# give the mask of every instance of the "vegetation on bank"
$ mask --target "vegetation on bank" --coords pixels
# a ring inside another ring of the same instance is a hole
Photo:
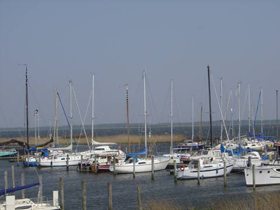
[[[144,138],[143,136],[131,135],[129,136],[129,140],[127,135],[113,135],[111,136],[103,136],[95,137],[94,139],[95,141],[104,142],[111,142],[119,144],[128,144],[129,141],[132,144],[139,144],[144,143]],[[170,142],[170,135],[153,135],[149,137],[148,138],[148,142],[152,144],[167,142]],[[75,145],[84,145],[88,143],[88,141],[91,145],[91,137],[86,138],[77,136],[73,138],[73,141]],[[50,140],[50,139],[46,137],[42,137],[38,139],[33,138],[35,137],[30,137],[29,141],[31,146],[32,145],[41,144],[46,142]],[[58,143],[62,145],[66,145],[70,143],[70,140],[68,136],[64,137],[62,136],[58,138]],[[181,142],[185,140],[185,137],[182,135],[174,135],[173,140],[175,142]],[[15,138],[20,141],[26,142],[26,138],[25,137],[21,137],[19,138]],[[3,142],[9,140],[9,138],[0,138],[0,142]]]
[[[280,210],[280,190],[275,192],[252,192],[251,194],[247,194],[243,196],[241,195],[235,195],[228,197],[222,197],[219,199],[214,199],[211,204],[206,207],[196,207],[192,206],[192,204],[181,206],[175,203],[163,201],[155,201],[149,202],[144,210],[265,210],[263,209],[272,210]]]

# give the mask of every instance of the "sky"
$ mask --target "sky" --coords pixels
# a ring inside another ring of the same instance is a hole
[[[143,122],[143,70],[147,76],[147,95],[148,123],[170,122],[170,81],[174,80],[173,115],[174,122],[191,122],[193,112],[195,121],[200,121],[200,108],[203,107],[203,120],[208,121],[208,106],[207,65],[210,65],[213,114],[214,121],[221,119],[219,107],[221,83],[222,77],[222,103],[223,117],[228,119],[230,110],[234,119],[238,118],[238,94],[237,87],[240,82],[240,109],[242,119],[248,119],[248,86],[250,86],[252,118],[261,119],[260,111],[256,112],[260,90],[263,89],[263,119],[276,119],[276,90],[280,88],[280,61],[279,57],[280,41],[280,2],[275,0],[262,1],[258,0],[237,1],[223,0],[171,0],[134,0],[104,1],[54,0],[47,1],[39,0],[0,0],[0,128],[24,127],[25,119],[24,109],[25,97],[25,66],[19,64],[28,64],[29,108],[30,127],[35,126],[34,110],[39,109],[40,126],[53,126],[55,116],[55,91],[59,92],[64,107],[69,118],[69,81],[73,81],[73,88],[76,96],[73,101],[73,123],[78,125],[83,123],[90,124],[91,108],[88,109],[92,88],[92,75],[95,74],[94,91],[95,124],[126,122],[125,84],[129,86],[129,117],[131,123]],[[57,116],[60,125],[66,125],[66,120],[60,107]],[[192,109],[192,97],[194,102],[194,109]]]

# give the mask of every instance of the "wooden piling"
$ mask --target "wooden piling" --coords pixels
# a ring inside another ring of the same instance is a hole
[[[198,163],[197,177],[197,184],[200,185],[200,159]]]
[[[86,210],[87,208],[87,196],[86,181],[84,180],[82,180],[82,210]]]
[[[154,181],[154,155],[152,155],[151,158],[151,180]]]
[[[8,188],[8,173],[6,170],[4,173],[4,179],[5,187],[4,185],[5,189],[5,193],[6,195],[6,191]]]
[[[134,180],[136,176],[135,169],[135,158],[133,156],[133,176]]]
[[[108,183],[108,210],[112,210],[113,209],[112,198],[112,184],[110,183]]]
[[[255,179],[255,166],[253,163],[252,168],[252,177],[253,181],[252,179],[253,183],[253,190],[255,191],[256,190]]]
[[[226,189],[227,185],[227,172],[226,161],[225,160],[223,161],[224,165],[224,186]]]
[[[42,175],[39,175],[39,184],[38,197],[38,201],[40,204],[43,200],[43,188]]]
[[[114,154],[113,159],[113,174],[116,175],[115,165],[116,163],[116,159]]]
[[[94,157],[94,171],[96,175],[98,172],[97,159],[96,154]],[[115,167],[114,166],[114,171],[115,171]],[[115,172],[114,172],[114,173],[115,173]]]
[[[15,172],[14,165],[11,166],[12,180],[12,187],[15,188]]]
[[[17,152],[17,166],[19,166],[19,161],[20,155],[19,157],[19,152]]]
[[[24,186],[25,184],[25,174],[23,173],[21,173],[21,185]],[[23,188],[21,191],[22,199],[26,198],[25,197],[25,191]]]
[[[176,160],[173,160],[174,168],[174,174],[173,172],[174,178],[174,182],[177,183],[177,169]]]
[[[137,186],[137,198],[138,208],[139,210],[143,210],[141,196],[141,191],[140,186]]]
[[[60,197],[59,195],[60,199],[60,204],[61,210],[64,210],[65,209],[64,200],[64,181],[62,177],[60,177],[59,180],[59,189]]]
[[[69,171],[69,154],[67,154],[66,165],[66,170]]]

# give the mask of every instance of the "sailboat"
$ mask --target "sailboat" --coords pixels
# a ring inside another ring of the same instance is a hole
[[[81,155],[78,153],[72,153],[73,131],[72,120],[73,116],[72,111],[72,81],[69,81],[70,95],[70,123],[66,117],[67,121],[67,122],[70,128],[70,145],[65,148],[47,148],[50,152],[50,154],[46,156],[42,157],[39,158],[39,166],[42,167],[64,166],[77,166],[78,164],[81,160]],[[64,152],[65,150],[69,150],[71,152]]]
[[[89,146],[90,149],[82,152],[80,152],[80,154],[83,158],[81,160],[78,164],[78,170],[81,171],[91,171],[95,172],[102,171],[109,171],[109,169],[110,165],[115,157],[115,161],[122,160],[125,158],[125,154],[122,150],[111,147],[112,145],[116,145],[116,143],[110,142],[99,142],[95,140],[94,139],[94,121],[95,117],[94,108],[94,78],[95,78],[93,73],[92,80],[92,106],[91,127],[91,147]]]
[[[144,70],[143,74],[144,90],[144,125],[145,147],[143,151],[136,153],[132,153],[128,154],[125,161],[110,166],[109,170],[112,172],[117,173],[131,173],[136,172],[134,173],[147,172],[151,172],[153,167],[155,171],[164,170],[166,167],[170,159],[169,157],[154,157],[154,159],[148,157],[147,140],[147,114],[146,93],[146,74]],[[143,158],[139,158],[140,154],[146,156]]]

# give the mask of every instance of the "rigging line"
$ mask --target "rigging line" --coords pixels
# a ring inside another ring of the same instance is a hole
[[[218,105],[222,120],[224,128],[226,133],[227,139],[229,142],[229,138],[227,130],[225,123],[224,116],[223,118],[223,113],[220,105],[217,93],[216,86],[214,85],[215,94],[217,101]],[[214,83],[215,85],[214,80],[212,75],[212,79],[213,85]]]
[[[61,106],[65,117],[68,125],[70,129],[70,126],[71,128],[70,123],[67,116],[64,106],[63,106],[61,98],[59,93],[57,91],[57,95]]]
[[[89,142],[85,128],[83,119],[82,118],[79,106],[77,101],[75,89],[73,87],[73,93],[75,101],[76,106],[78,110],[79,116],[81,121],[84,134],[87,141],[88,146],[90,149]]]
[[[89,99],[87,105],[86,111],[83,119],[85,123],[88,113],[88,112],[90,105],[92,97],[92,91],[91,91]],[[81,128],[79,136],[79,140],[80,140],[83,132],[83,128]],[[88,141],[88,145],[89,147],[89,143]],[[90,150],[90,147],[89,148]]]

